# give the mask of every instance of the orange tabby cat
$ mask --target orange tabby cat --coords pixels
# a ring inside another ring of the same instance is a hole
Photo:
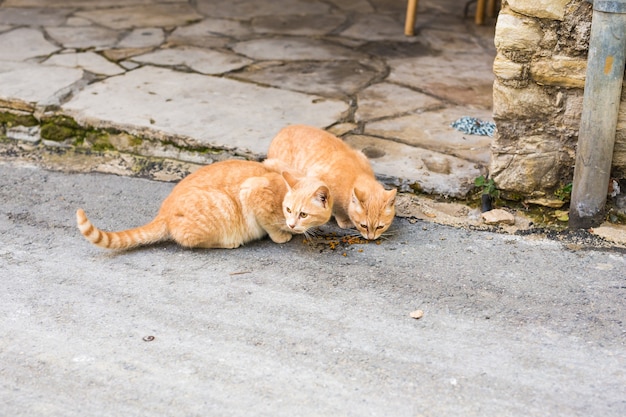
[[[324,224],[331,218],[332,200],[327,186],[317,179],[297,179],[287,173],[282,175],[269,169],[259,162],[230,160],[206,166],[188,176],[175,186],[170,195],[164,200],[157,216],[144,226],[119,232],[107,232],[98,229],[88,220],[83,210],[79,208],[76,214],[78,228],[89,241],[98,246],[111,249],[123,249],[172,239],[184,247],[217,248],[236,248],[245,243],[269,235],[274,242],[281,243],[289,241],[294,233],[304,233],[310,228]]]
[[[367,158],[360,152],[351,148],[339,138],[323,130],[314,127],[302,125],[293,125],[282,129],[272,141],[268,153],[267,165],[277,167],[282,165],[320,179],[328,185],[335,200],[333,212],[339,226],[343,228],[356,227],[362,236],[370,240],[376,239],[390,227],[395,215],[395,205],[396,190],[386,190],[375,178],[374,173]]]

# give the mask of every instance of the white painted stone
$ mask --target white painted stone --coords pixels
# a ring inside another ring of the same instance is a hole
[[[275,0],[263,2],[261,6],[258,2],[246,0],[197,0],[197,10],[201,13],[207,16],[222,18],[231,18],[241,20],[247,20],[257,16],[287,15],[326,14],[330,12],[330,7],[322,2],[317,0]]]
[[[123,38],[117,45],[118,48],[138,48],[155,47],[160,45],[164,42],[165,36],[162,28],[141,28],[139,29],[135,29]]]
[[[105,9],[90,8],[76,13],[76,16],[88,19],[103,26],[115,29],[125,29],[149,27],[169,27],[183,25],[202,19],[202,15],[199,15],[190,5],[185,3],[183,4],[152,4],[148,7],[142,6],[136,6]]]
[[[238,43],[233,46],[233,51],[254,59],[265,60],[343,60],[365,58],[365,55],[354,51],[348,48],[329,43],[322,40],[310,38],[303,38],[284,37],[280,38],[271,38],[255,39]]]
[[[25,63],[9,63],[0,61],[0,101],[27,103],[31,107],[38,105],[48,105],[59,104],[60,98],[82,79],[83,70]]]
[[[380,83],[371,86],[361,91],[357,96],[358,108],[355,115],[356,121],[363,121],[422,110],[432,109],[444,105],[441,101],[427,95],[408,88],[388,83]]]
[[[286,124],[301,123],[322,127],[332,124],[347,110],[347,105],[341,101],[329,100],[318,100],[313,96],[252,85],[223,78],[176,72],[165,68],[144,67],[134,71],[90,85],[62,106],[62,110],[82,122],[98,127],[109,127],[114,126],[136,132],[173,135],[183,140],[191,141],[208,146],[237,150],[259,156],[265,154],[272,138]]]
[[[40,133],[40,126],[25,127],[27,126],[12,126],[14,127],[7,128],[5,134],[7,138],[12,139],[28,142],[36,144],[41,140]]]
[[[472,116],[484,121],[493,121],[490,110],[471,109],[464,107],[450,107],[445,109],[423,112],[390,119],[367,123],[364,130],[364,134],[387,138],[393,138],[409,145],[431,150],[445,154],[452,155],[480,164],[485,165],[489,164],[491,154],[490,149],[492,138],[487,136],[469,135],[456,130],[449,125],[463,116]]]
[[[482,174],[474,163],[458,158],[429,150],[368,136],[355,135],[346,137],[345,141],[351,146],[364,152],[368,156],[376,174],[400,179],[404,187],[417,183],[422,191],[456,197],[463,197],[474,188],[474,179]]]
[[[82,69],[96,74],[112,76],[120,74],[124,72],[124,69],[93,52],[86,52],[82,53],[76,53],[60,54],[54,55],[47,60],[43,62],[43,64]]]
[[[71,27],[49,27],[45,29],[48,35],[66,48],[75,48],[79,49],[113,47],[117,42],[119,34],[115,31],[104,28],[89,26],[73,26]]]
[[[19,28],[0,35],[0,60],[13,61],[22,61],[31,58],[48,55],[60,49],[46,40],[41,32],[35,29],[29,28]]]
[[[176,47],[178,48],[164,49],[131,58],[132,61],[144,63],[149,63],[162,66],[175,66],[184,65],[198,72],[205,74],[220,74],[244,67],[253,61],[242,57],[235,54],[197,48],[195,47]]]

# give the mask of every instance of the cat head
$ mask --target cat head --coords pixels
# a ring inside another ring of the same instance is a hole
[[[328,187],[321,181],[315,177],[308,177],[296,178],[288,172],[281,173],[287,185],[287,192],[284,198],[282,206],[285,219],[288,231],[292,233],[303,233],[312,228],[320,226],[328,222],[332,214],[333,200]]]
[[[372,190],[364,191],[358,188],[353,188],[348,213],[351,220],[363,237],[369,240],[374,240],[380,237],[389,227],[393,221],[395,214],[395,208],[396,190],[385,190],[381,185]]]

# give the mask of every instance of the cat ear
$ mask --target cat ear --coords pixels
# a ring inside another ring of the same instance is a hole
[[[355,187],[352,191],[352,197],[353,203],[362,205],[367,199],[367,195],[361,190],[360,190]]]
[[[396,198],[397,192],[396,188],[391,190],[385,191],[385,194],[387,198],[387,201],[386,206],[389,207],[389,208],[394,206]]]
[[[323,208],[327,208],[327,207],[329,203],[330,192],[327,186],[321,186],[315,191],[314,196],[314,198],[321,204]]]
[[[299,180],[287,171],[283,171],[282,174],[282,175],[285,180],[285,181],[290,189],[294,188],[298,181]]]

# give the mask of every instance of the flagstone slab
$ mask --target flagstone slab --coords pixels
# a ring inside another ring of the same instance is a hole
[[[67,48],[83,49],[92,48],[99,49],[113,47],[118,42],[119,32],[106,28],[91,26],[73,26],[69,27],[47,27],[45,28],[48,35],[57,42]]]
[[[151,4],[150,7],[140,6],[136,6],[106,9],[94,9],[77,12],[76,16],[85,18],[105,27],[116,29],[128,29],[146,27],[170,27],[188,24],[202,19],[202,15],[198,14],[189,4],[169,4]]]
[[[353,61],[343,61],[306,62],[295,62],[265,66],[233,75],[233,78],[249,80],[254,82],[279,88],[324,96],[334,98],[345,98],[355,93],[368,84],[374,79],[380,76],[379,72]]]
[[[311,38],[279,37],[281,38],[271,38],[255,39],[237,43],[231,48],[236,52],[254,59],[261,60],[336,60],[363,59],[367,56],[346,47],[326,42],[322,40]]]
[[[341,25],[346,21],[346,16],[340,15],[323,14],[315,15],[306,15],[298,14],[296,15],[277,15],[261,16],[251,20],[251,27],[255,33],[292,35],[303,36],[320,36],[330,33]]]
[[[125,36],[116,46],[118,48],[145,48],[161,46],[165,39],[165,35],[162,28],[143,28],[135,29]]]
[[[79,69],[39,65],[40,64],[7,62],[0,61],[0,103],[8,104],[16,109],[32,111],[38,106],[56,105],[60,104],[62,98],[70,92],[74,86],[83,79],[83,71]]]
[[[334,4],[338,8],[345,11],[349,11],[363,13],[370,13],[375,12],[370,2],[366,0],[331,0],[330,2]]]
[[[371,41],[390,40],[398,40],[410,43],[420,41],[415,37],[406,37],[404,34],[404,22],[398,19],[393,16],[381,14],[357,14],[353,20],[353,24],[340,33],[346,37]]]
[[[415,57],[410,59],[391,59],[387,62],[390,68],[388,80],[394,82],[410,86],[438,97],[446,99],[456,104],[468,105],[485,108],[492,108],[493,83],[495,78],[492,70],[493,60],[488,53],[482,52],[474,53],[446,53],[436,56],[432,55]]]
[[[0,10],[0,24],[7,24],[17,26],[25,25],[28,26],[55,26],[62,25],[73,10],[69,8],[63,9],[39,8],[20,8],[2,7]]]
[[[263,87],[219,77],[213,77],[190,73],[181,73],[167,69],[147,66],[88,86],[62,106],[62,111],[72,116],[79,122],[97,127],[111,127],[154,136],[165,135],[171,140],[223,149],[236,150],[241,154],[250,154],[257,157],[265,154],[271,140],[278,131],[287,124],[300,123],[323,127],[333,124],[347,111],[349,105],[340,101],[324,99],[309,95]]]
[[[224,18],[231,18],[241,20],[245,20],[260,16],[289,15],[326,14],[330,12],[330,7],[322,2],[314,0],[275,0],[264,2],[261,6],[259,3],[247,0],[196,0],[196,6],[198,11],[206,16]]]
[[[205,74],[221,74],[241,68],[249,64],[253,61],[235,54],[191,47],[175,47],[177,48],[164,49],[133,57],[131,60],[136,62],[147,63],[162,66],[186,66],[195,71]]]
[[[0,60],[13,61],[23,61],[30,58],[46,56],[61,49],[45,39],[42,33],[38,30],[30,28],[18,28],[2,34],[0,34]]]
[[[222,47],[233,41],[229,38],[238,38],[248,36],[251,32],[249,27],[240,22],[226,19],[217,19],[207,18],[197,23],[182,27],[177,28],[168,38],[169,43],[174,44],[196,46],[205,48],[218,47]]]
[[[30,8],[34,7],[49,8],[79,8],[83,9],[90,8],[106,8],[133,5],[150,5],[154,3],[154,0],[4,0],[3,7],[26,7]],[[187,3],[188,0],[163,0],[164,3]]]
[[[66,67],[83,69],[95,74],[112,76],[120,74],[124,72],[124,69],[93,52],[86,52],[82,53],[70,53],[54,55],[42,63],[48,65],[54,65],[62,67]]]
[[[452,197],[465,197],[474,187],[474,180],[482,174],[480,168],[473,162],[452,156],[429,150],[364,135],[350,135],[344,139],[351,146],[362,151],[369,159],[376,174],[385,178],[395,178],[399,180],[396,186],[400,186],[404,191],[411,191],[411,188],[427,193],[435,193]]]
[[[441,107],[445,104],[437,99],[427,95],[408,88],[388,83],[379,83],[366,88],[357,94],[357,102],[358,106],[355,116],[356,121],[364,121],[397,115],[404,113],[422,111]]]
[[[472,109],[465,107],[447,107],[442,109],[414,114],[367,123],[364,129],[364,134],[386,138],[392,138],[405,144],[459,157],[480,164],[487,165],[490,160],[490,145],[493,139],[489,136],[469,135],[458,131],[449,125],[463,116],[472,116],[484,121],[493,121],[491,110]]]
[[[456,52],[464,54],[473,53],[482,53],[482,46],[477,42],[475,38],[468,36],[465,29],[465,25],[462,21],[455,24],[447,25],[439,29],[427,28],[420,30],[419,35],[422,41],[428,45],[433,49],[439,51],[444,51],[447,53]],[[494,58],[495,56],[495,45],[494,48]]]

